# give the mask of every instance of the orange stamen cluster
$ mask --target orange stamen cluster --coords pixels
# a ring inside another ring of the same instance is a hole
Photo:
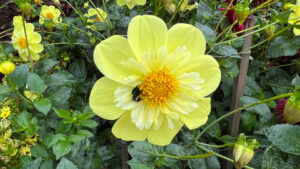
[[[55,16],[51,13],[49,11],[46,15],[46,18],[49,19],[53,19],[54,17]]]
[[[21,49],[26,49],[27,48],[26,39],[23,37],[22,37],[18,39],[18,45],[19,45]]]
[[[167,100],[172,96],[175,94],[179,84],[175,77],[174,76],[170,74],[168,70],[164,70],[162,71],[154,72],[146,74],[144,83],[140,86],[141,96],[142,99],[146,102],[148,102],[153,105],[157,105],[166,104]]]

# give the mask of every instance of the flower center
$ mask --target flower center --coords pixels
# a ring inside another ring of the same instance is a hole
[[[102,18],[100,16],[96,16],[98,17],[92,21],[97,22],[102,21]]]
[[[54,17],[55,16],[51,13],[49,11],[46,15],[46,18],[49,19],[53,19]]]
[[[26,49],[27,48],[26,39],[23,37],[21,37],[20,39],[19,37],[18,44],[19,45],[21,49]]]
[[[172,96],[174,95],[177,89],[179,84],[178,82],[173,75],[170,74],[168,70],[164,70],[162,71],[154,72],[146,74],[144,83],[139,87],[141,92],[141,97],[145,102],[149,102],[152,105],[157,105],[166,104],[167,100]]]

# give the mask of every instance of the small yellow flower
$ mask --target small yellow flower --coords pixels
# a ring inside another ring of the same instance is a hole
[[[44,5],[43,4],[42,9],[40,13],[39,22],[40,24],[44,24],[46,19],[51,21],[55,24],[57,24],[61,23],[62,19],[60,16],[61,14],[61,12],[53,6],[48,6]]]
[[[13,62],[9,61],[5,61],[1,63],[0,64],[0,73],[5,74],[11,74],[15,69],[15,64]]]
[[[144,5],[146,2],[146,0],[117,0],[117,5],[122,6],[126,5],[129,9],[131,9],[136,5]]]
[[[190,5],[188,4],[189,0],[183,0],[183,1],[180,7],[180,11],[183,12],[187,10],[191,10],[197,8],[198,7],[198,3],[196,2],[192,5]]]
[[[6,118],[10,115],[11,111],[9,107],[7,106],[6,106],[1,109],[1,113],[0,117],[5,118]]]
[[[289,19],[289,21],[287,21],[291,24],[293,24],[300,25],[300,3],[296,2],[298,3],[292,8],[294,12],[290,14]],[[300,29],[296,28],[294,28],[293,31],[296,36],[300,35]]]
[[[88,8],[89,4],[87,1],[85,4],[84,2],[84,8]]]
[[[90,105],[92,109],[96,114],[105,119],[112,120],[118,119],[112,129],[112,133],[117,137],[129,141],[129,140],[142,141],[147,139],[150,143],[163,146],[169,144],[184,124],[190,129],[195,129],[206,123],[209,114],[211,110],[209,95],[217,88],[220,82],[221,76],[218,62],[211,56],[205,55],[206,45],[204,36],[200,30],[189,24],[176,24],[168,30],[166,25],[160,18],[153,16],[146,15],[134,17],[129,24],[127,35],[129,39],[116,35],[104,40],[96,46],[94,53],[94,60],[97,67],[105,76],[96,82],[90,94]]]
[[[33,1],[37,4],[40,4],[42,0],[35,0]]]
[[[31,146],[29,145],[24,145],[26,146],[21,146],[21,147],[19,151],[20,156],[22,156],[26,155],[31,156],[31,151],[30,150]]]
[[[105,21],[107,17],[106,11],[105,13],[102,9],[98,8],[94,9],[95,8],[91,8],[87,11],[89,12],[83,16],[90,18],[86,21],[90,23],[97,22],[105,22]],[[89,19],[92,18],[94,19]]]
[[[24,90],[24,95],[33,102],[33,101],[37,99],[39,97],[37,95],[27,90]]]
[[[14,17],[13,21],[14,27],[14,29],[12,37],[12,43],[15,49],[18,50],[20,56],[23,60],[27,61],[29,59],[26,57],[30,56],[28,54],[27,44],[24,30],[22,20],[23,19],[18,16],[19,17]],[[42,52],[44,48],[43,47],[40,43],[42,39],[40,34],[36,32],[34,32],[34,25],[30,23],[25,23],[26,30],[27,36],[28,45],[31,59],[36,60],[38,60],[40,58],[39,53],[41,53]]]

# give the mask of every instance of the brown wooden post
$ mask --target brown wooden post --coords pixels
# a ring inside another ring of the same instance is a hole
[[[244,90],[246,82],[247,74],[249,63],[249,58],[251,54],[251,50],[248,50],[241,54],[241,59],[239,67],[240,69],[239,75],[234,79],[234,83],[232,92],[231,109],[232,110],[242,107],[242,104],[240,100],[240,97],[244,95]],[[228,133],[234,137],[237,137],[238,135],[240,122],[241,112],[239,112],[234,114],[234,115],[230,117],[229,124]],[[250,35],[245,37],[245,42],[242,49],[243,50],[250,48],[252,45],[252,40],[253,36],[252,34]],[[253,16],[249,16],[245,22],[245,29],[252,27],[255,25],[255,20]],[[234,165],[230,162],[226,162],[225,168],[228,169],[232,169]],[[227,157],[232,157],[232,150],[227,152]],[[246,32],[244,33],[246,34],[250,33],[254,30],[252,29]]]
[[[122,148],[121,152],[122,160],[122,169],[129,169],[129,167],[127,163],[128,159],[129,161],[129,156],[127,142],[125,141],[121,141]]]

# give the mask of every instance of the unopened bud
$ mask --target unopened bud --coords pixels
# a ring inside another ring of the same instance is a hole
[[[290,97],[286,103],[284,109],[284,120],[288,123],[294,124],[300,121],[300,100],[299,93],[295,92],[294,95],[290,96]]]
[[[60,1],[58,0],[52,0],[52,3],[53,1],[56,5],[60,5]]]
[[[250,8],[248,6],[244,6],[241,4],[237,4],[234,8],[234,13],[235,11],[236,18],[240,26],[241,25],[243,24],[245,20],[248,16],[250,12]]]
[[[291,7],[292,9],[294,5],[290,3],[286,3],[283,8],[285,9],[283,10],[287,10],[286,11],[291,9]]]
[[[7,75],[12,73],[15,69],[15,64],[13,62],[9,61],[5,61],[1,63],[0,64],[0,71],[2,74],[6,74]]]
[[[176,8],[175,4],[172,3],[167,10],[171,15],[175,13]]]
[[[24,15],[27,20],[29,20],[31,15],[31,7],[30,3],[20,3],[22,4],[18,4],[18,6],[21,11]]]
[[[262,31],[263,35],[267,38],[273,36],[275,32],[275,26],[273,25],[268,27]]]

